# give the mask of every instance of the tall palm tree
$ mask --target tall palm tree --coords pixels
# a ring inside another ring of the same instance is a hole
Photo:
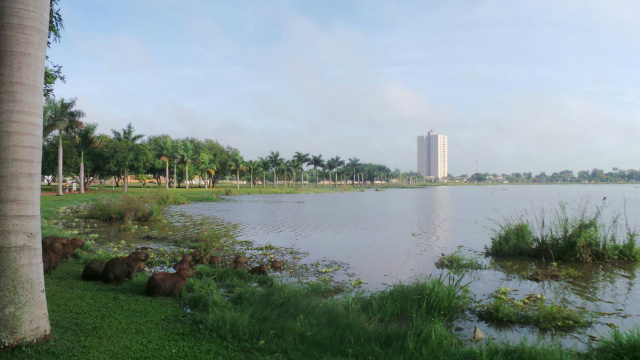
[[[296,152],[294,156],[294,157],[297,161],[299,163],[299,167],[301,172],[301,187],[304,187],[304,168],[303,170],[304,165],[310,161],[310,154],[308,153]]]
[[[128,123],[126,127],[119,131],[113,129],[111,130],[115,141],[120,143],[124,145],[124,150],[131,160],[130,156],[133,151],[138,141],[142,139],[145,136],[141,134],[134,134],[135,130],[131,124],[132,123]],[[124,191],[127,192],[128,190],[128,169],[129,163],[128,160],[124,168]]]
[[[259,162],[259,166],[263,171],[263,188],[266,188],[266,173],[270,171],[271,169],[271,162],[268,157],[266,158],[259,157],[258,162]]]
[[[174,167],[173,185],[174,191],[177,187],[177,163],[181,162],[181,157],[182,141],[178,140],[172,140],[170,147],[169,154],[170,154],[169,158],[173,159]]]
[[[46,98],[43,115],[43,135],[45,138],[57,130],[58,143],[58,191],[57,195],[62,196],[63,162],[63,154],[62,137],[64,133],[69,133],[84,126],[80,119],[86,116],[84,112],[74,108],[76,104],[76,98],[67,101],[63,98],[57,101],[51,98]]]
[[[167,135],[163,135],[160,141],[159,140],[156,156],[160,155],[159,159],[165,163],[165,178],[166,186],[167,191],[169,188],[169,162],[171,154],[172,148],[172,139]]]
[[[42,269],[40,201],[40,176],[42,151],[43,91],[44,66],[47,41],[48,14],[50,7],[49,0],[5,0],[1,2],[0,29],[0,80],[0,174],[2,181],[0,188],[0,259],[0,341],[4,349],[46,339],[51,336],[43,274]],[[19,165],[20,181],[13,180],[17,167]]]
[[[298,160],[295,157],[288,161],[289,165],[292,169],[293,180],[292,178],[293,187],[295,190],[296,176],[296,171],[299,167],[300,169],[300,164]]]
[[[345,165],[345,161],[340,158],[340,156],[336,155],[337,156],[331,159],[333,162],[335,166],[335,169],[339,169],[343,167]],[[336,170],[336,188],[338,185],[338,175]]]
[[[316,189],[318,186],[318,167],[323,167],[325,164],[323,158],[322,160],[322,155],[316,155],[318,156],[313,155],[307,165],[312,166],[315,172],[316,176]]]
[[[182,142],[182,146],[180,150],[181,159],[185,164],[185,183],[186,189],[189,189],[189,165],[193,160],[195,156],[195,152],[194,145],[191,141],[186,140]]]
[[[277,170],[282,166],[284,161],[283,160],[280,156],[279,151],[275,151],[277,152],[271,151],[269,157],[268,157],[272,167],[274,176],[274,188],[278,187],[277,186]]]
[[[246,167],[250,172],[250,188],[253,188],[253,177],[254,171],[258,169],[259,165],[258,161],[252,160],[250,160],[246,162]]]
[[[336,163],[335,165],[335,161],[333,158],[327,160],[325,166],[329,173],[329,187],[331,187],[332,183],[332,174],[333,170],[337,168]]]
[[[354,157],[350,159],[349,158],[348,166],[352,168],[353,176],[353,185],[356,186],[356,181],[355,172],[360,160],[358,158]]]
[[[76,142],[80,151],[81,156],[80,161],[80,193],[84,195],[85,189],[85,176],[84,157],[84,153],[98,144],[98,139],[95,133],[98,123],[86,123],[83,128],[76,130],[75,134]]]
[[[241,155],[239,153],[235,152],[231,154],[230,163],[231,170],[235,170],[237,173],[237,189],[239,189],[239,176],[241,171],[246,171],[246,167],[245,162]]]
[[[205,189],[209,188],[209,175],[214,176],[217,169],[217,165],[214,160],[214,157],[210,154],[205,153],[201,152],[198,158],[198,163],[200,175],[203,179],[205,183]],[[204,174],[204,179],[202,174]]]

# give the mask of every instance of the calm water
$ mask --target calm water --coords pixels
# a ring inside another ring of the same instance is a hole
[[[503,218],[520,215],[533,219],[541,216],[541,209],[545,209],[548,215],[557,209],[562,201],[570,214],[575,214],[586,205],[604,207],[605,219],[609,219],[616,213],[625,214],[629,226],[638,230],[640,221],[640,185],[572,185],[516,186],[512,185],[431,187],[420,189],[391,189],[378,192],[374,191],[319,194],[235,196],[221,203],[202,203],[173,207],[171,211],[238,224],[240,232],[238,238],[251,240],[256,243],[292,247],[309,253],[309,262],[321,259],[329,259],[348,263],[355,275],[365,281],[367,289],[378,290],[390,284],[439,273],[434,264],[443,253],[451,253],[460,246],[471,255],[488,245],[497,221],[501,222]],[[554,283],[539,283],[518,279],[517,275],[532,266],[529,262],[493,263],[494,269],[477,271],[465,275],[476,298],[482,299],[499,287],[515,289],[514,297],[523,297],[530,293],[541,293],[556,302],[566,298],[573,305],[608,314],[598,317],[594,326],[577,334],[566,335],[560,339],[567,344],[579,346],[587,341],[587,334],[603,335],[615,326],[623,330],[631,328],[640,322],[640,292],[637,276],[639,267],[598,265],[576,267],[583,275],[571,280]],[[537,333],[526,328],[494,329],[482,323],[488,335],[500,339],[516,340],[525,337],[537,337]],[[466,332],[472,324],[461,324]]]

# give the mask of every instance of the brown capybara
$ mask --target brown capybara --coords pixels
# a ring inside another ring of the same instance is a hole
[[[236,255],[234,259],[231,267],[238,269],[240,268],[244,268],[248,261],[247,257],[242,255]]]
[[[58,267],[61,258],[62,252],[62,246],[59,242],[52,241],[43,246],[42,250],[43,264],[43,270],[45,274],[50,273]]]
[[[109,260],[105,265],[103,273],[103,281],[109,283],[120,284],[126,277],[131,281],[140,267],[140,263],[148,260],[150,255],[146,252],[137,250],[133,252],[127,257],[120,257]]]
[[[146,286],[146,294],[150,296],[177,296],[182,289],[188,278],[195,276],[195,271],[188,267],[183,267],[175,273],[159,272],[150,277]]]
[[[66,237],[51,236],[47,236],[42,239],[42,244],[43,248],[47,243],[55,242],[58,243],[62,245],[68,243],[69,239]]]
[[[85,245],[84,241],[78,238],[75,238],[68,240],[68,242],[62,245],[62,257],[66,259],[67,262],[77,248],[81,248],[85,246]]]
[[[217,256],[217,255],[209,258],[206,262],[206,263],[211,264],[216,264],[221,265],[223,260],[221,256]]]
[[[249,273],[256,275],[268,275],[268,268],[267,264],[263,264],[254,267],[249,270]]]
[[[82,280],[94,280],[98,281],[103,279],[103,273],[106,261],[96,261],[86,265],[82,273]]]
[[[191,263],[193,259],[194,258],[190,255],[185,255],[180,259],[178,263],[177,263],[172,267],[177,271],[185,267],[191,267]]]
[[[198,249],[190,252],[189,255],[191,255],[193,260],[192,260],[194,264],[204,264],[204,258],[202,255],[202,251]]]
[[[281,260],[273,260],[270,265],[270,268],[275,271],[279,271],[281,272],[285,264],[285,262]]]

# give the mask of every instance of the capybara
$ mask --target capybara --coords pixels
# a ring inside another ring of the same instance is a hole
[[[215,255],[217,256],[213,256],[206,261],[206,263],[211,264],[221,264],[223,259],[221,258],[223,257],[219,256]]]
[[[62,244],[68,243],[69,239],[65,237],[51,236],[47,236],[42,239],[42,246],[44,247],[47,243],[56,242]]]
[[[268,269],[267,264],[263,264],[254,267],[249,270],[249,273],[256,275],[268,275]]]
[[[237,269],[240,268],[244,268],[248,261],[249,260],[245,257],[247,256],[240,255],[236,255],[233,261],[233,265],[232,267]]]
[[[59,242],[52,241],[43,246],[42,250],[43,264],[43,270],[45,274],[50,273],[58,267],[61,258],[62,252],[62,246]]]
[[[103,274],[106,261],[96,261],[86,265],[82,273],[82,280],[103,280]]]
[[[175,273],[159,272],[150,277],[146,286],[146,294],[150,296],[177,296],[182,289],[188,278],[195,276],[195,271],[188,267],[183,267]]]
[[[191,263],[193,259],[194,258],[190,255],[185,255],[180,259],[178,263],[177,263],[172,267],[177,271],[185,267],[191,267]]]
[[[194,260],[192,260],[194,264],[204,264],[204,258],[202,255],[202,251],[198,249],[190,252],[189,255],[191,255],[193,259]]]
[[[76,249],[84,247],[85,245],[84,241],[78,238],[72,238],[74,239],[70,239],[67,243],[63,244],[62,249],[62,256],[66,259],[67,263],[69,259]]]
[[[121,283],[126,277],[131,281],[134,275],[138,271],[141,262],[145,262],[149,259],[149,255],[147,252],[136,250],[126,257],[120,257],[109,260],[105,265],[103,273],[103,281],[106,282],[117,284]]]
[[[271,269],[275,271],[279,271],[281,272],[285,264],[285,262],[281,260],[273,260],[270,265]]]

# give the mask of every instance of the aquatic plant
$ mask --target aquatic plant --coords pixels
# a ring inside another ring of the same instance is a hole
[[[589,212],[586,207],[581,210],[579,215],[575,217],[570,217],[567,212],[565,204],[561,203],[559,209],[555,211],[553,217],[548,221],[543,209],[536,225],[520,216],[510,219],[505,219],[503,223],[496,223],[498,226],[489,246],[485,246],[486,254],[492,256],[519,256],[543,258],[553,261],[575,261],[585,263],[615,261],[637,261],[640,257],[640,249],[637,245],[636,241],[638,234],[627,227],[623,237],[619,240],[618,233],[620,229],[620,214],[615,214],[607,224],[602,217],[602,209],[597,207],[594,211]]]
[[[452,271],[471,270],[477,270],[484,269],[487,267],[478,260],[479,259],[473,258],[468,258],[461,254],[461,246],[459,246],[457,250],[453,253],[448,255],[443,255],[435,264],[437,268],[442,269],[447,269]]]
[[[134,221],[157,221],[162,219],[162,212],[164,208],[169,205],[183,204],[187,202],[182,196],[174,196],[171,192],[156,190],[134,195],[132,194],[127,194],[117,197],[107,198],[96,202],[89,206],[86,212],[86,217],[106,221],[123,221],[127,222]]]
[[[537,294],[530,294],[521,299],[517,299],[510,295],[510,289],[506,288],[500,288],[490,295],[490,301],[480,305],[477,311],[478,318],[488,322],[503,325],[519,324],[535,326],[542,330],[561,329],[568,330],[589,325],[590,320],[586,312],[569,308],[567,306],[548,303],[543,295]]]

